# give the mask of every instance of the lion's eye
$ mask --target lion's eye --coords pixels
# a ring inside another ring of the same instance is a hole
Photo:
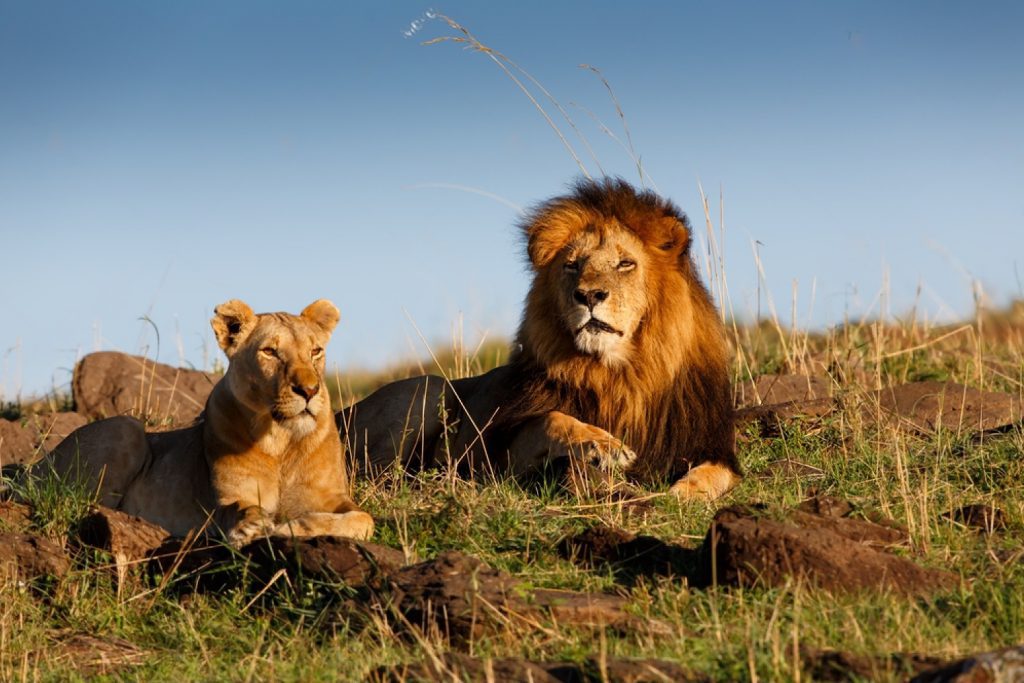
[[[617,268],[619,271],[624,272],[633,270],[636,266],[636,262],[632,260],[628,259],[623,259],[618,263]]]
[[[569,272],[577,272],[579,269],[579,265],[578,261],[572,260],[574,261],[567,261],[564,265],[564,269]]]
[[[265,347],[260,349],[260,354],[268,358],[277,358],[277,350],[272,347]]]
[[[324,350],[320,347],[315,347],[312,351],[312,356],[313,358],[317,358],[323,355]]]

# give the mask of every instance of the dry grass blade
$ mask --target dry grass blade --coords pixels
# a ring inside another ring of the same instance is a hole
[[[509,67],[516,70],[532,83],[554,104],[570,126],[579,134],[578,130],[565,110],[549,92],[537,80],[508,57],[483,44],[466,28],[446,15],[437,14],[433,16],[446,22],[451,28],[460,32],[462,36],[444,36],[425,41],[423,45],[430,45],[449,42],[465,45],[469,49],[483,53],[498,65],[502,70],[516,85],[530,101],[552,129],[578,166],[582,174],[589,179],[591,175],[572,145],[552,118],[526,86]]]

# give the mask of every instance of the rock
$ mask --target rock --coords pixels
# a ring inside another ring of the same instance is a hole
[[[75,367],[72,386],[76,410],[91,420],[120,415],[131,415],[161,426],[185,425],[192,422],[200,413],[219,375],[164,365],[143,357],[114,352],[96,352],[83,357]]]
[[[737,400],[736,422],[739,429],[755,424],[762,437],[778,436],[785,424],[804,418],[822,418],[835,410],[835,402],[831,397],[832,381],[824,377],[793,374],[763,376],[741,384],[736,388]]]
[[[888,388],[875,393],[880,414],[871,401],[864,408],[864,417],[870,422],[881,416],[883,422],[891,422],[903,427],[929,435],[940,428],[960,433],[998,430],[1022,421],[1022,406],[1019,398],[1007,393],[983,391],[950,382],[924,381]]]
[[[374,586],[379,578],[393,574],[406,564],[405,557],[401,551],[372,543],[337,537],[323,536],[305,539],[276,538],[257,540],[242,549],[242,554],[259,564],[277,567],[283,565],[308,577],[327,582],[344,581],[349,587]]]
[[[88,418],[76,412],[59,412],[57,413],[40,413],[28,417],[25,427],[32,434],[33,444],[38,450],[40,454],[44,454],[52,450],[67,436],[76,429],[88,423]]]
[[[81,521],[78,528],[77,539],[81,544],[108,552],[114,559],[119,582],[123,582],[130,568],[141,566],[170,536],[169,532],[159,526],[137,517],[105,507],[95,507]]]
[[[62,548],[42,537],[16,532],[0,533],[0,580],[13,578],[18,580],[27,581],[46,576],[63,576],[69,569],[69,561]]]
[[[344,581],[350,588],[375,587],[405,564],[404,554],[400,551],[373,543],[355,541],[351,539],[322,536],[307,539],[269,538],[258,539],[239,550],[234,550],[221,543],[204,539],[172,539],[150,552],[151,570],[163,574],[173,573],[196,573],[195,587],[205,590],[215,590],[237,583],[235,570],[244,570],[265,582],[270,581],[282,567],[293,577],[301,576],[325,582]]]
[[[22,464],[34,460],[35,449],[30,432],[24,428],[21,424],[0,418],[0,467],[13,464]]]
[[[27,505],[11,501],[0,501],[0,530],[23,532],[30,526],[32,509]]]
[[[801,648],[801,656],[806,671],[812,681],[843,683],[854,680],[903,680],[907,677],[936,666],[942,662],[937,658],[911,654],[895,654],[883,656],[867,656],[832,650],[816,650]]]
[[[780,586],[793,577],[820,589],[838,592],[849,592],[869,590],[888,591],[904,595],[926,595],[954,588],[959,583],[956,575],[946,571],[921,567],[909,559],[888,552],[892,547],[907,544],[906,534],[900,529],[838,514],[842,509],[829,502],[827,508],[832,514],[807,511],[812,505],[786,512],[781,519],[755,507],[739,506],[724,508],[717,513],[701,548],[701,563],[694,583],[698,585],[718,584],[746,586],[757,584]]]
[[[400,624],[411,624],[457,643],[469,642],[499,628],[504,630],[511,623],[531,624],[540,619],[550,619],[561,623],[629,629],[639,628],[668,631],[668,627],[660,623],[638,619],[626,611],[627,600],[619,596],[556,590],[525,590],[519,581],[505,573],[489,567],[480,560],[455,551],[447,551],[432,560],[400,569],[390,580],[391,606],[401,614]]]
[[[369,680],[379,683],[393,683],[408,682],[425,683],[459,681],[467,683],[502,681],[531,681],[535,683],[651,683],[708,681],[707,677],[694,675],[677,663],[662,660],[644,659],[606,658],[602,661],[592,657],[582,662],[537,662],[513,658],[481,659],[450,652],[439,657],[415,664],[406,664],[380,669],[369,676]]]
[[[972,656],[935,669],[923,672],[911,679],[911,683],[1013,683],[1024,681],[1024,645],[1017,646]]]
[[[993,506],[982,504],[969,504],[942,515],[945,518],[958,523],[985,533],[991,533],[1007,528],[1007,519],[1004,511]]]
[[[741,407],[782,404],[811,401],[830,398],[832,391],[832,382],[828,377],[796,374],[784,374],[782,375],[766,375],[741,383],[736,387],[737,405]]]
[[[671,544],[650,536],[640,536],[612,527],[597,525],[559,543],[559,551],[563,558],[588,566],[610,564],[618,579],[629,582],[640,576],[685,576],[692,572],[697,553],[693,549]]]

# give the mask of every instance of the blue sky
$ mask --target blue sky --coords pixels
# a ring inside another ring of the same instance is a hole
[[[164,362],[209,366],[219,354],[207,322],[216,303],[241,297],[258,310],[298,310],[317,297],[332,298],[343,314],[328,356],[340,366],[379,367],[426,351],[420,337],[444,345],[461,318],[466,340],[513,333],[528,280],[514,227],[516,210],[562,191],[581,171],[518,88],[486,57],[451,44],[424,46],[423,41],[452,33],[443,22],[427,19],[411,38],[404,34],[431,10],[447,13],[530,72],[565,106],[591,144],[604,171],[637,180],[634,162],[591,116],[623,138],[621,123],[601,82],[578,64],[600,66],[625,111],[636,150],[660,191],[680,203],[703,235],[698,178],[710,196],[717,227],[720,192],[724,194],[726,270],[734,313],[748,318],[758,309],[758,274],[751,248],[756,240],[765,273],[760,310],[769,292],[787,325],[795,282],[800,325],[827,325],[848,315],[877,314],[876,296],[884,287],[892,314],[909,311],[920,287],[920,310],[937,321],[969,313],[975,281],[996,305],[1022,295],[1024,261],[1024,6],[1019,3],[873,2],[443,2],[0,2],[0,260],[5,288],[0,338],[0,399],[65,386],[76,358],[97,348],[146,353]],[[581,143],[563,126],[591,173],[599,171]]]

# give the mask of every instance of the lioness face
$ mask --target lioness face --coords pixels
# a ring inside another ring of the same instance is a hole
[[[648,293],[644,284],[648,262],[642,241],[612,220],[606,224],[580,231],[563,250],[552,266],[561,268],[559,284],[559,303],[564,324],[571,335],[578,351],[599,358],[602,362],[613,364],[626,360],[632,338],[648,307]]]
[[[328,300],[320,300],[309,306],[298,316],[282,313],[253,314],[250,308],[242,302],[231,301],[216,308],[216,316],[211,322],[230,363],[224,381],[230,381],[234,396],[255,413],[267,415],[300,437],[311,432],[316,428],[318,417],[331,410],[329,395],[323,381],[325,366],[325,349],[339,316],[337,308]]]

